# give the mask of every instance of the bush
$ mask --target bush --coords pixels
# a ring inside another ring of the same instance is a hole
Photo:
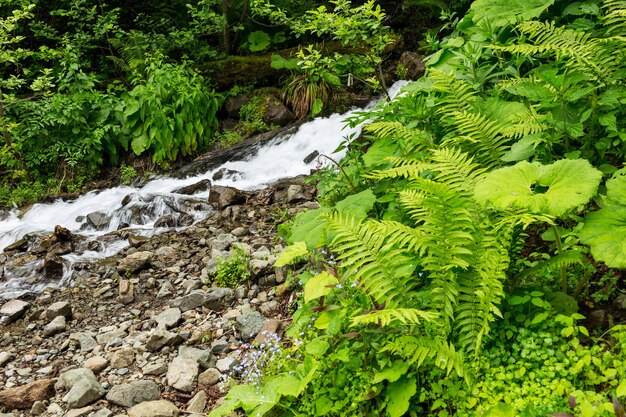
[[[231,255],[227,258],[218,260],[217,271],[213,283],[221,287],[236,287],[242,283],[246,282],[250,279],[249,264],[250,257],[246,250],[243,247],[235,245],[231,250]]]

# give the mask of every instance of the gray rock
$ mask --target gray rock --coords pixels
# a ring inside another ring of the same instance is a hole
[[[176,227],[177,223],[176,218],[171,214],[167,214],[162,216],[155,221],[154,226],[156,228],[165,228]]]
[[[172,295],[174,289],[172,285],[169,281],[165,281],[161,286],[157,294],[157,298],[164,298],[169,296]]]
[[[80,408],[68,410],[64,417],[85,417],[91,413],[94,409],[94,407],[92,406],[88,406]]]
[[[254,277],[265,274],[271,270],[272,263],[268,260],[260,259],[251,259],[249,263],[250,271]]]
[[[421,55],[415,52],[409,51],[405,51],[401,56],[398,62],[398,66],[402,66],[406,72],[405,77],[409,79],[415,80],[419,78],[424,75],[425,70],[425,66],[422,60]]]
[[[234,293],[232,289],[228,288],[209,288],[204,295],[203,306],[213,311],[222,311],[232,303],[234,299]]]
[[[236,323],[237,329],[240,333],[242,340],[248,341],[256,336],[261,330],[268,319],[264,318],[258,311],[254,311],[249,313],[242,315],[236,318]]]
[[[302,185],[297,184],[293,184],[288,186],[286,197],[286,203],[294,203],[304,201],[308,200],[304,193],[304,189]]]
[[[154,381],[148,380],[140,380],[125,384],[117,385],[112,387],[106,396],[106,399],[110,402],[117,405],[125,407],[131,407],[140,403],[159,399],[160,395],[160,388]]]
[[[205,293],[202,291],[195,291],[189,294],[175,299],[170,302],[170,307],[175,308],[179,308],[181,312],[193,310],[203,305],[205,298]]]
[[[174,346],[180,344],[183,340],[181,336],[176,333],[170,332],[165,330],[157,329],[152,332],[149,337],[146,344],[146,349],[150,351],[155,351],[160,349],[165,346]]]
[[[198,381],[199,385],[207,386],[211,386],[217,384],[221,378],[221,374],[219,370],[215,368],[210,368],[202,372],[198,377]]]
[[[78,341],[80,345],[81,352],[90,352],[99,344],[90,334],[83,332],[77,333],[72,333],[69,339]]]
[[[110,364],[111,368],[115,369],[126,368],[130,367],[134,362],[136,353],[134,349],[130,348],[126,348],[115,351],[111,357]]]
[[[216,368],[222,373],[230,373],[233,369],[238,364],[238,360],[234,357],[232,356],[228,356],[226,357],[218,360],[216,364]]]
[[[167,329],[175,326],[181,319],[181,309],[174,307],[173,308],[169,308],[154,317],[154,320],[158,323],[159,328],[163,329]]]
[[[166,375],[168,385],[176,389],[187,392],[190,392],[194,390],[197,384],[198,364],[194,359],[177,357],[169,364],[167,376]]]
[[[103,333],[96,335],[97,343],[103,346],[105,346],[115,339],[122,339],[127,336],[126,332],[120,329],[116,329],[108,332]]]
[[[101,356],[93,356],[83,362],[83,367],[91,370],[95,373],[99,373],[107,367],[109,362],[108,360]]]
[[[153,256],[152,252],[146,251],[139,251],[131,254],[120,260],[116,270],[120,273],[124,273],[127,271],[134,273],[148,267]]]
[[[267,98],[262,116],[263,121],[268,125],[272,125],[285,126],[292,122],[296,119],[296,115],[292,112],[279,100],[275,97],[271,96]]]
[[[101,212],[95,212],[89,213],[86,217],[87,224],[88,224],[97,230],[103,230],[107,228],[110,222],[110,217],[105,214]]]
[[[211,249],[215,251],[225,251],[229,249],[231,245],[237,242],[236,237],[231,234],[223,233],[217,236],[211,243]]]
[[[246,199],[245,194],[241,191],[236,189],[236,188],[224,186],[215,186],[215,185],[211,187],[208,201],[212,206],[220,210],[233,205],[240,204],[244,203]]]
[[[114,413],[110,410],[106,408],[103,408],[99,410],[90,415],[90,417],[111,417],[113,414]]]
[[[46,337],[54,335],[62,332],[66,330],[66,320],[64,316],[57,316],[47,325],[45,327],[42,334]]]
[[[0,367],[4,366],[6,364],[10,361],[12,360],[13,356],[12,354],[8,352],[3,351],[1,352],[0,353]]]
[[[213,341],[211,344],[211,351],[216,355],[220,355],[223,353],[227,352],[229,349],[229,345],[228,341],[223,338]]]
[[[30,411],[31,415],[35,415],[35,416],[43,414],[46,410],[47,408],[46,404],[42,401],[36,401],[32,406]]]
[[[186,346],[180,346],[178,352],[178,357],[192,359],[196,361],[202,370],[215,366],[216,359],[210,351],[206,350],[199,349]]]
[[[319,156],[319,152],[320,151],[316,150],[312,152],[303,159],[304,164],[308,164],[314,160]]]
[[[196,193],[206,191],[211,188],[211,181],[207,179],[204,179],[200,181],[191,185],[185,186],[177,189],[172,192],[186,195],[192,195]]]
[[[0,315],[5,317],[4,321],[8,324],[22,317],[30,306],[27,302],[17,299],[13,299],[2,305],[0,309]]]
[[[61,301],[51,304],[46,310],[46,318],[51,320],[59,316],[63,316],[67,319],[71,319],[72,313],[72,309],[70,303],[66,301]]]
[[[164,400],[144,402],[134,406],[128,410],[128,417],[176,417],[180,414],[178,408],[171,402]]]
[[[62,374],[61,378],[66,388],[70,391],[63,397],[63,401],[67,402],[70,408],[79,408],[87,405],[101,398],[106,392],[97,380],[93,372],[86,368],[73,369]]]
[[[124,279],[120,279],[118,287],[118,301],[123,304],[130,304],[134,299],[134,286],[130,280]]]
[[[146,364],[142,369],[143,374],[146,375],[154,375],[159,376],[165,374],[167,371],[168,367],[166,363],[162,361],[157,361],[157,362]]]
[[[200,391],[188,402],[186,411],[188,412],[202,414],[205,410],[208,397],[205,391]]]

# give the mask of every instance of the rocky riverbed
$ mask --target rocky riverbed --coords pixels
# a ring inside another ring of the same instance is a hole
[[[313,200],[315,188],[294,178],[259,191],[244,192],[228,187],[214,187],[208,201],[215,209],[207,218],[190,226],[171,229],[152,237],[142,237],[124,229],[118,233],[131,244],[113,257],[85,262],[75,266],[71,286],[63,289],[46,289],[41,293],[5,302],[0,308],[2,336],[0,343],[0,416],[93,416],[166,417],[180,415],[206,415],[226,393],[229,379],[235,376],[250,341],[261,345],[264,339],[280,332],[289,321],[288,309],[296,297],[285,280],[285,271],[273,268],[273,263],[282,246],[275,227],[288,216],[318,206]],[[41,279],[54,276],[58,254],[71,252],[78,245],[71,233],[60,227],[52,234],[8,248],[3,255],[3,263],[19,267],[20,263],[39,261],[42,265]],[[249,253],[250,282],[235,288],[213,286],[212,279],[220,260],[230,256],[233,245],[240,245]]]

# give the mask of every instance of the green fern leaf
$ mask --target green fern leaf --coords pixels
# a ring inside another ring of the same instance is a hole
[[[391,309],[386,309],[351,318],[352,325],[367,324],[378,324],[384,327],[397,322],[409,325],[416,325],[421,323],[421,321],[431,321],[438,317],[437,313],[430,312],[409,308],[393,308]]]

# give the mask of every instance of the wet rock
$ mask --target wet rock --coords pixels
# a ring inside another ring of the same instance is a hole
[[[108,226],[110,222],[110,217],[104,213],[100,212],[92,212],[94,213],[89,213],[86,217],[87,224],[97,230],[105,230]]]
[[[54,387],[54,381],[50,379],[44,379],[27,384],[22,386],[10,388],[3,388],[0,392],[0,405],[10,410],[13,409],[27,409],[32,407],[35,402],[40,401],[44,401],[54,396],[55,392]]]
[[[44,272],[47,279],[54,280],[60,280],[63,276],[63,270],[64,270],[62,258],[52,253],[48,253],[44,259]]]
[[[95,373],[98,373],[105,369],[108,365],[109,361],[105,358],[101,356],[94,356],[83,362],[83,367],[91,370]]]
[[[70,320],[72,316],[72,309],[70,303],[66,301],[60,301],[52,304],[46,309],[46,318],[51,320],[59,316],[62,316]]]
[[[220,210],[233,205],[240,204],[244,203],[246,199],[245,194],[241,191],[237,189],[232,187],[222,186],[212,186],[209,196],[208,202],[214,207]]]
[[[188,412],[200,414],[204,413],[206,407],[208,396],[205,391],[200,391],[188,402],[186,410]]]
[[[73,241],[75,237],[74,236],[69,229],[63,227],[59,225],[56,225],[54,229],[54,235],[55,239],[59,242],[69,242]]]
[[[176,227],[177,221],[176,223],[176,218],[171,214],[167,214],[160,217],[160,218],[155,221],[154,227],[157,228],[167,228]]]
[[[123,304],[130,304],[134,299],[134,286],[130,280],[124,279],[120,279],[118,287],[118,301]]]
[[[202,291],[195,291],[189,294],[175,299],[170,302],[170,307],[177,308],[182,312],[193,310],[203,305],[203,303],[205,300],[205,293]]]
[[[178,408],[171,402],[164,400],[144,402],[134,406],[128,410],[128,417],[176,417],[180,414]]]
[[[226,168],[222,168],[213,174],[212,179],[215,181],[220,180],[226,178],[231,178],[241,174],[238,171],[232,170]]]
[[[227,307],[231,305],[234,300],[234,293],[232,289],[228,288],[219,288],[209,288],[206,292],[204,296],[203,302],[203,306],[213,311],[222,311]]]
[[[23,238],[7,246],[4,250],[4,252],[10,252],[14,251],[23,252],[27,250],[28,249],[29,243],[28,239],[24,238]]]
[[[165,310],[161,313],[154,317],[154,320],[158,323],[159,328],[164,329],[168,329],[174,327],[181,319],[181,309],[173,307],[175,308],[169,308]]]
[[[0,352],[0,367],[4,366],[6,364],[10,361],[12,360],[13,356],[11,353],[2,351],[4,352]]]
[[[62,332],[66,330],[66,320],[64,316],[57,316],[44,328],[43,333],[44,337],[48,337]]]
[[[194,223],[195,219],[193,216],[187,213],[181,213],[178,218],[177,221],[177,226],[180,227],[184,227],[192,225]]]
[[[146,346],[147,351],[155,351],[160,349],[165,346],[174,346],[180,344],[182,341],[182,337],[176,333],[171,332],[164,330],[157,329],[151,333],[147,341]]]
[[[177,189],[173,191],[174,193],[188,195],[192,195],[196,193],[206,191],[211,188],[211,181],[207,179],[204,179],[192,185],[182,187]]]
[[[219,370],[215,368],[210,368],[202,372],[198,377],[198,384],[204,386],[211,386],[217,384],[221,378],[221,374]]]
[[[92,371],[86,368],[79,368],[65,372],[60,376],[65,386],[69,391],[63,398],[63,401],[67,402],[70,408],[79,408],[89,404],[101,398],[105,393],[105,389],[100,385]]]
[[[304,158],[303,162],[306,164],[308,164],[314,160],[319,156],[319,151],[315,150]]]
[[[266,100],[262,117],[263,121],[268,125],[272,125],[285,126],[290,123],[294,121],[296,117],[283,103],[276,98],[270,95]]]
[[[134,273],[148,267],[153,256],[152,252],[146,251],[139,251],[131,254],[120,260],[116,270],[120,273],[124,273],[127,271]]]
[[[19,319],[25,314],[28,309],[30,305],[26,302],[18,299],[13,299],[2,305],[0,309],[0,316],[3,316],[3,321],[7,324]]]
[[[398,62],[398,66],[402,66],[406,72],[406,78],[413,80],[415,80],[423,76],[425,71],[425,66],[422,60],[421,55],[415,52],[405,51],[401,56]]]
[[[144,402],[149,401],[158,400],[160,396],[160,388],[154,381],[148,380],[140,380],[125,384],[117,385],[112,387],[106,396],[106,399],[110,402],[117,405],[125,407],[131,407]]]
[[[167,375],[167,384],[172,387],[181,391],[190,392],[194,390],[197,384],[197,377],[199,369],[198,363],[194,359],[177,357],[169,364]]]
[[[254,311],[249,313],[242,315],[236,318],[236,323],[237,329],[241,336],[242,340],[248,341],[256,336],[261,330],[268,319],[264,318],[258,311]]]
[[[62,256],[70,253],[73,252],[74,248],[73,242],[69,241],[64,241],[66,242],[58,242],[51,246],[48,253],[50,255]]]

